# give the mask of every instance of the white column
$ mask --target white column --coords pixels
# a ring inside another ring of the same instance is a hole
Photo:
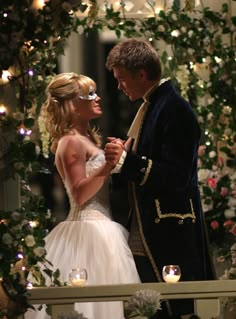
[[[82,43],[81,36],[77,33],[72,33],[70,37],[68,38],[64,51],[64,55],[59,56],[59,72],[69,72],[82,73],[82,62],[83,58],[82,49]]]

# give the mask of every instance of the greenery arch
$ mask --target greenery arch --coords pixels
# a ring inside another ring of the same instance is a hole
[[[236,17],[230,15],[228,3],[223,4],[221,12],[215,12],[206,7],[196,11],[194,7],[194,1],[186,0],[184,9],[180,5],[180,1],[174,0],[172,8],[143,19],[125,17],[125,2],[121,1],[122,11],[115,11],[111,5],[107,5],[104,19],[97,16],[98,8],[96,0],[90,1],[90,10],[86,17],[79,17],[77,12],[85,10],[81,0],[47,0],[42,8],[35,8],[33,0],[7,0],[0,4],[1,45],[0,50],[0,88],[2,97],[0,111],[0,175],[3,180],[19,175],[21,179],[21,206],[13,211],[0,211],[0,253],[2,286],[0,293],[9,295],[16,305],[19,301],[23,308],[15,307],[21,313],[25,311],[27,276],[29,270],[37,272],[37,263],[41,262],[45,264],[47,274],[52,277],[55,284],[60,285],[57,273],[51,273],[47,267],[47,262],[45,258],[44,241],[47,225],[51,218],[44,205],[43,199],[36,196],[30,191],[28,183],[31,172],[40,169],[38,158],[44,150],[38,127],[37,119],[47,83],[54,74],[58,55],[63,53],[65,41],[73,31],[86,34],[92,31],[113,30],[118,37],[144,37],[152,41],[154,46],[160,42],[164,44],[163,49],[159,51],[164,69],[164,75],[172,78],[183,95],[192,103],[201,124],[204,134],[199,153],[199,178],[202,197],[212,241],[222,243],[223,236],[233,235],[230,240],[234,241],[235,230],[236,200],[236,94],[235,86],[236,80]],[[5,88],[9,86],[15,97],[14,111],[5,108],[4,93]],[[2,308],[0,318],[5,315],[14,317],[7,302]],[[44,277],[40,275],[39,285],[44,285]]]

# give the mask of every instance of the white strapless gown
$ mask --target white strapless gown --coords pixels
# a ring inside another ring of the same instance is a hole
[[[71,269],[80,267],[86,268],[88,275],[87,285],[121,284],[126,283],[136,283],[140,282],[131,251],[127,245],[128,231],[121,225],[113,221],[109,201],[109,184],[107,181],[99,192],[80,208],[74,201],[69,192],[68,193],[70,204],[70,211],[67,219],[56,226],[45,238],[47,255],[47,259],[52,262],[54,269],[60,268],[60,280],[69,284],[69,273]],[[82,314],[89,319],[123,319],[123,302],[89,302],[87,303],[75,303],[75,310]],[[104,162],[104,155],[102,150],[99,153],[88,160],[86,164],[86,171],[87,177]],[[25,319],[46,319],[50,318],[43,309],[40,311],[29,310],[25,315]]]

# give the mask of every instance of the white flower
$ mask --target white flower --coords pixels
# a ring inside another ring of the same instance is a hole
[[[49,208],[46,213],[45,218],[47,219],[51,218],[51,212]]]
[[[232,110],[233,109],[229,106],[224,106],[222,112],[222,113],[230,115],[228,114],[231,114]]]
[[[33,251],[36,256],[41,257],[45,254],[46,251],[44,247],[35,247]]]
[[[125,311],[127,318],[131,318],[135,316],[135,315],[139,316],[148,317],[148,318],[154,315],[161,307],[160,299],[161,299],[160,293],[150,289],[146,289],[144,290],[140,290],[135,293],[128,301],[128,302],[125,306]]]
[[[27,235],[25,238],[26,245],[29,247],[33,247],[35,244],[35,239],[33,235]]]
[[[209,151],[209,157],[212,158],[216,157],[216,155],[217,155],[215,151],[211,151],[210,153]]]
[[[210,177],[210,170],[206,169],[199,169],[198,172],[198,177],[200,182],[205,182],[207,179],[208,178]]]
[[[189,30],[188,33],[188,37],[192,37],[193,33],[193,30]]]
[[[2,237],[2,242],[8,246],[9,246],[13,243],[13,239],[11,235],[8,233],[4,233]]]
[[[229,201],[228,202],[229,206],[234,207],[236,207],[236,198],[232,197],[229,197]]]
[[[189,75],[190,73],[188,69],[187,65],[179,65],[176,74],[176,78],[178,82],[180,85],[181,92],[184,98],[188,98],[187,92],[189,88]]]
[[[172,15],[172,19],[175,21],[177,21],[177,16],[174,12]]]
[[[213,118],[213,113],[211,111],[209,114],[208,112],[207,119],[210,120]]]
[[[224,215],[226,219],[234,218],[235,216],[235,210],[233,209],[227,209],[224,211]]]

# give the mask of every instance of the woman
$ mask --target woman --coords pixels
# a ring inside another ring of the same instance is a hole
[[[105,160],[103,151],[100,147],[100,136],[90,128],[90,121],[103,115],[99,104],[100,98],[96,93],[96,85],[94,81],[86,76],[73,73],[63,73],[55,76],[48,86],[47,91],[47,99],[42,109],[46,119],[47,127],[52,141],[51,150],[55,155],[55,164],[65,186],[70,202],[70,211],[67,219],[56,226],[45,239],[46,244],[47,258],[53,265],[54,269],[60,268],[60,281],[69,283],[69,273],[71,269],[80,267],[86,268],[88,275],[88,285],[94,285],[132,283],[140,282],[135,266],[132,255],[127,243],[128,234],[124,227],[113,221],[109,203],[109,176],[113,167]],[[110,302],[104,303],[97,302],[93,303],[75,303],[75,309],[89,319],[123,319],[123,304],[119,302]],[[31,312],[37,318],[49,318],[43,309],[42,311]]]

